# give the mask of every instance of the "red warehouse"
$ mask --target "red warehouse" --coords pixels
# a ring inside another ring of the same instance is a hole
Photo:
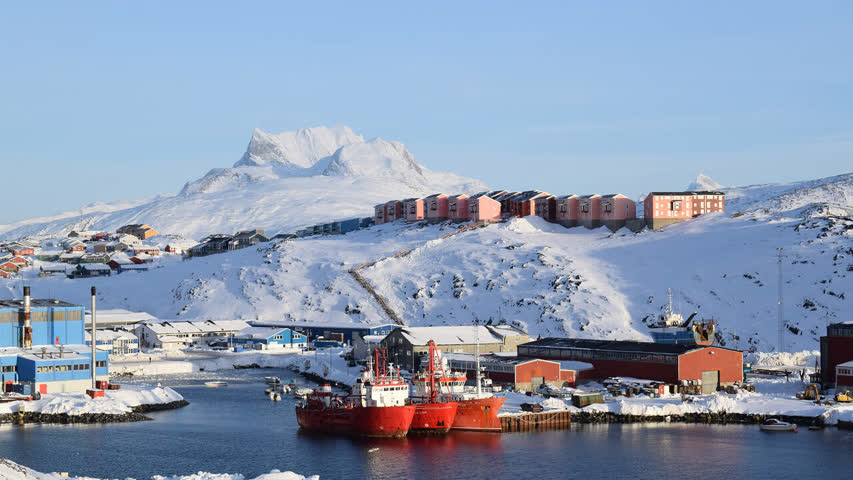
[[[845,322],[837,323],[827,326],[827,335],[820,338],[821,367],[821,371],[824,377],[822,381],[829,384],[835,383],[836,367],[842,364],[853,361],[853,321],[847,321]]]
[[[584,362],[566,362],[518,357],[514,355],[500,354],[480,355],[480,367],[486,377],[497,383],[512,385],[515,390],[530,391],[543,384],[547,384],[559,387],[567,386],[575,387],[579,371],[592,369],[592,365]],[[476,370],[476,357],[472,354],[455,353],[444,355],[448,358],[451,370],[466,372],[468,379],[474,379]]]
[[[848,389],[853,388],[853,360],[836,366],[835,372],[836,384],[837,390]]]
[[[560,338],[546,338],[517,346],[518,356],[554,360],[570,360],[586,362],[593,365],[593,369],[580,372],[580,379],[601,379],[611,377],[630,377],[660,381],[673,384],[686,380],[701,380],[703,393],[715,392],[719,386],[724,386],[743,381],[743,352],[722,347],[691,344],[664,344],[647,342],[595,340]]]

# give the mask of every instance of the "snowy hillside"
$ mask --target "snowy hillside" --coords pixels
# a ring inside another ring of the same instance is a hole
[[[354,267],[412,248],[411,254],[384,260],[359,271],[406,323],[413,325],[465,325],[475,320],[512,323],[532,334],[622,339],[649,339],[646,323],[664,311],[667,288],[674,289],[675,307],[686,316],[696,310],[701,317],[718,319],[722,342],[745,349],[775,351],[778,325],[776,309],[777,247],[782,247],[787,331],[786,350],[814,350],[827,322],[847,320],[853,307],[853,219],[833,216],[779,220],[759,214],[740,215],[714,214],[653,232],[568,229],[531,217],[464,232],[445,239],[438,239],[459,225],[388,224],[340,236],[305,238],[175,263],[153,271],[124,274],[113,278],[81,281],[56,278],[27,278],[37,295],[50,295],[86,304],[89,285],[97,285],[102,307],[144,310],[163,318],[190,318],[376,322],[389,321],[378,305],[347,272]],[[1,296],[20,296],[21,281],[4,283],[8,289]]]
[[[0,226],[0,238],[15,239],[25,236],[63,235],[72,230],[114,230],[119,226],[130,223],[146,223],[163,233],[178,234],[197,239],[212,233],[229,233],[246,228],[264,228],[271,234],[290,231],[313,223],[373,215],[373,206],[391,199],[426,195],[437,192],[470,193],[487,189],[481,182],[452,174],[433,172],[418,164],[403,144],[376,139],[366,141],[346,127],[329,128],[319,127],[272,135],[256,130],[244,155],[233,167],[213,169],[200,179],[187,183],[178,196],[161,197],[148,202],[130,204],[126,208],[94,210],[80,215],[67,215]]]

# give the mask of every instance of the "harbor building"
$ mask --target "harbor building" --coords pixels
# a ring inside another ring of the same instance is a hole
[[[576,339],[565,338],[545,338],[518,346],[518,356],[562,361],[567,360],[586,362],[592,364],[593,368],[579,373],[581,379],[602,379],[610,377],[631,377],[675,384],[685,381],[701,380],[703,393],[715,392],[719,386],[726,386],[743,381],[743,355],[741,351],[715,346],[692,344],[665,344],[646,342]]]
[[[54,299],[31,299],[29,287],[24,287],[24,299],[0,300],[0,380],[7,392],[21,387],[21,393],[31,394],[36,393],[76,392],[91,388],[92,376],[92,365],[91,348],[84,345],[84,310],[82,306]],[[108,379],[108,351],[96,352],[95,372],[97,377]]]
[[[138,338],[131,332],[124,330],[112,330],[99,328],[96,333],[97,339],[97,349],[105,351],[112,355],[134,354],[139,352]],[[87,330],[85,333],[86,345],[91,346],[91,333]]]
[[[837,365],[835,370],[836,386],[837,390],[853,388],[853,361],[850,361]]]
[[[248,348],[258,350],[277,350],[288,349],[299,350],[307,346],[307,339],[305,335],[295,332],[289,328],[273,327],[257,327],[251,326],[240,330],[233,337],[231,342],[235,345],[242,345]]]
[[[828,325],[826,335],[820,338],[820,351],[821,371],[823,376],[822,381],[825,384],[834,384],[836,381],[836,370],[839,365],[853,361],[853,321],[848,321]]]
[[[372,325],[368,324],[346,323],[311,323],[267,321],[251,321],[250,325],[260,327],[272,327],[289,328],[295,331],[306,335],[309,341],[314,341],[320,338],[326,339],[339,338],[342,336],[342,341],[347,344],[354,345],[354,338],[357,336],[361,337],[370,336],[386,335],[401,326],[394,324],[378,324]]]
[[[478,349],[482,353],[505,352],[516,352],[518,345],[529,341],[529,337],[525,332],[508,325],[484,326],[400,327],[388,334],[381,342],[381,346],[387,349],[388,357],[392,362],[411,371],[416,371],[420,368],[422,357],[429,353],[429,341],[434,341],[437,348],[441,349],[443,353],[475,353]]]
[[[592,365],[588,363],[575,361],[559,361],[522,357],[512,354],[488,354],[480,356],[480,368],[486,378],[490,379],[495,383],[510,385],[517,391],[532,391],[544,383],[559,388],[564,387],[575,387],[578,379],[579,372],[592,369]],[[471,354],[450,353],[443,356],[448,359],[451,370],[465,372],[468,379],[474,379],[476,374],[476,356]]]

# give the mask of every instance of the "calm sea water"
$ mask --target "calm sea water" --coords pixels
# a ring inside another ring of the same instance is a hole
[[[202,471],[245,474],[249,478],[275,469],[290,470],[304,475],[319,474],[322,479],[355,478],[544,479],[586,476],[659,480],[684,475],[705,479],[760,478],[791,479],[842,477],[853,469],[853,434],[832,429],[816,432],[801,429],[798,434],[766,434],[751,426],[645,425],[574,425],[570,431],[495,435],[458,432],[442,438],[412,438],[401,440],[361,441],[300,433],[295,420],[293,399],[272,403],[263,394],[262,376],[270,374],[292,379],[291,372],[264,370],[235,373],[227,388],[213,389],[200,385],[201,381],[170,381],[192,405],[179,410],[151,414],[155,421],[126,424],[71,426],[0,426],[0,455],[41,471],[67,471],[71,474],[112,478],[148,478],[157,474],[188,474]]]

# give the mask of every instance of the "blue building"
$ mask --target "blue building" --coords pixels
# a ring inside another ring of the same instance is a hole
[[[234,344],[260,350],[273,349],[291,349],[298,350],[307,346],[307,339],[305,335],[295,332],[289,328],[275,327],[266,327],[250,326],[236,332],[232,340]]]
[[[288,328],[306,335],[309,341],[314,341],[321,337],[326,340],[330,340],[341,335],[343,336],[343,342],[352,345],[354,334],[363,337],[369,335],[378,335],[385,336],[401,326],[394,324],[383,324],[377,325],[355,324],[351,323],[345,324],[333,324],[282,322],[261,322],[255,321],[249,323],[254,326],[261,327],[271,327]]]
[[[32,345],[62,345],[69,344],[80,345],[84,343],[84,307],[57,300],[49,299],[32,299],[31,307]],[[24,320],[24,300],[0,300],[0,347],[22,347],[22,331]]]
[[[47,393],[82,391],[91,387],[92,369],[90,348],[86,348],[84,336],[84,307],[54,299],[27,299],[23,300],[0,300],[0,380],[6,388],[21,388],[21,391]],[[108,379],[108,352],[96,352],[95,372],[97,377]],[[28,300],[30,305],[31,346],[24,348],[25,305]],[[29,289],[25,286],[25,295],[29,295]],[[7,385],[9,381],[16,385]]]

